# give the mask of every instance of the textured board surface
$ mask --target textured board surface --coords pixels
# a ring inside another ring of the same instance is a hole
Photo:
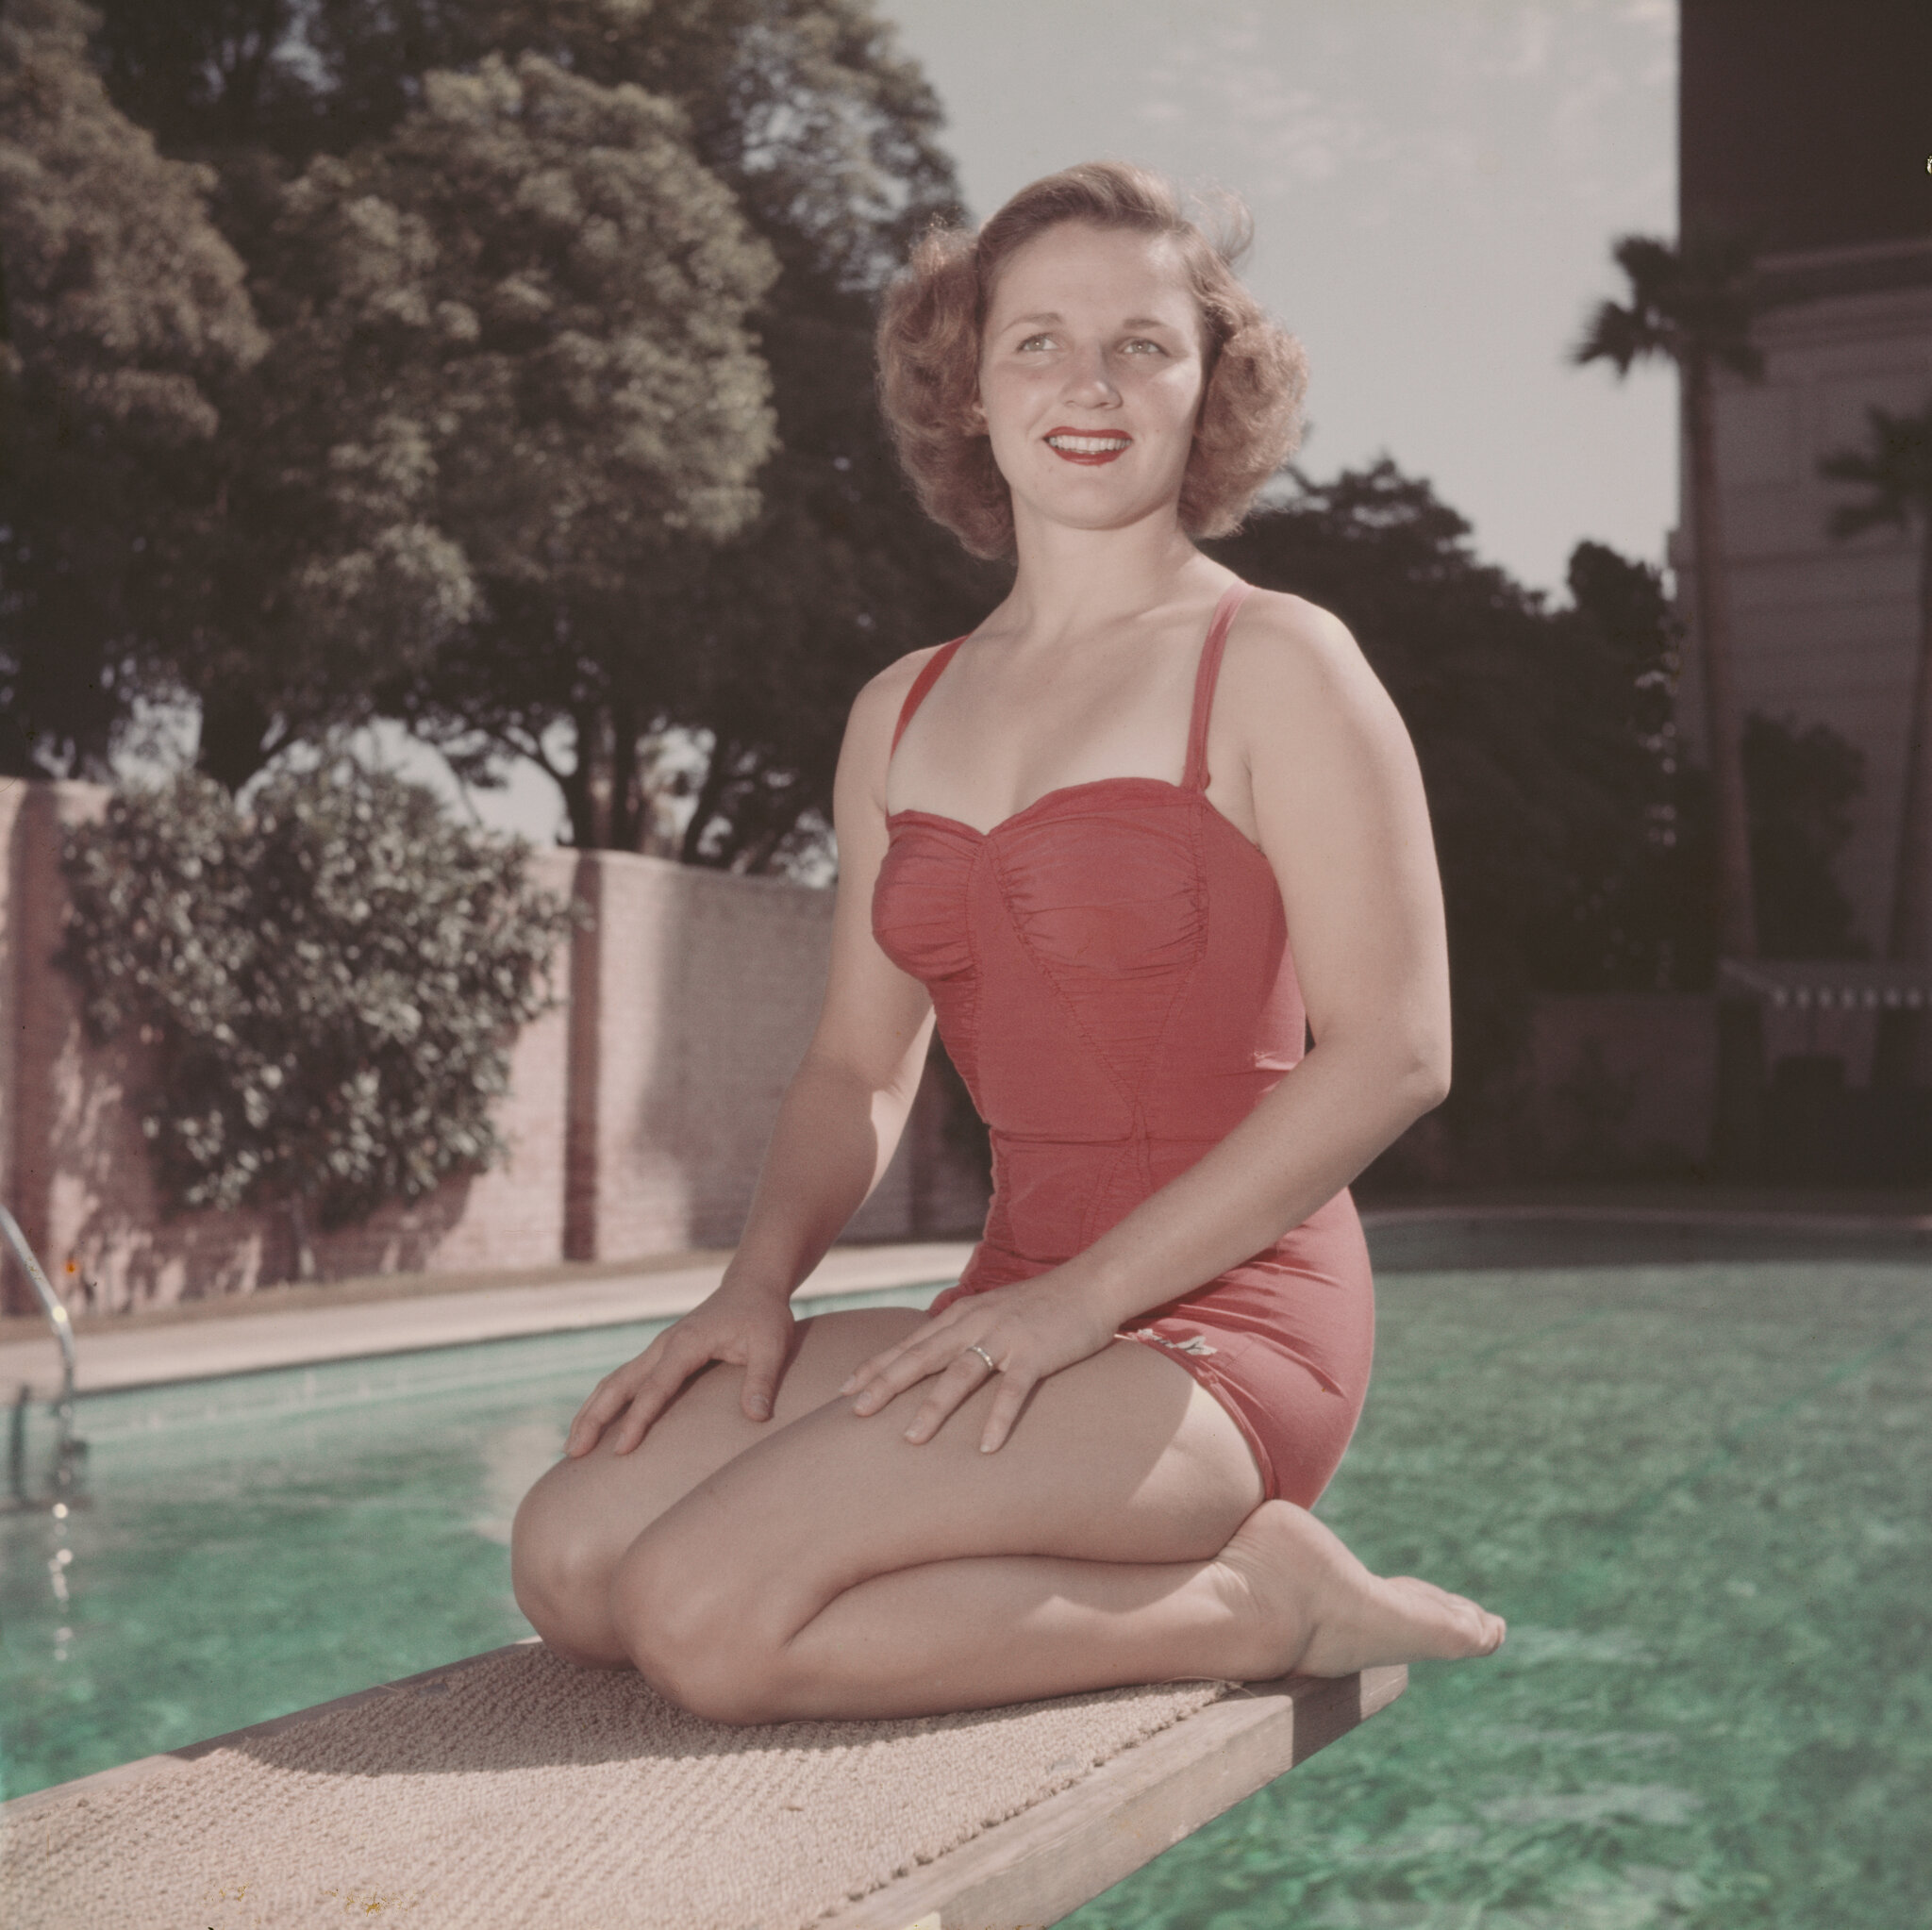
[[[1407,1669],[1390,1666],[1329,1682],[1301,1676],[1243,1686],[1108,1761],[1080,1782],[834,1915],[826,1930],[1042,1930],[1394,1701],[1407,1687]]]

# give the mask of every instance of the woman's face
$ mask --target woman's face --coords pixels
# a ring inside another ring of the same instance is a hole
[[[1177,501],[1191,445],[1204,383],[1202,318],[1172,244],[1163,237],[1067,222],[1037,235],[1010,257],[995,281],[983,336],[979,380],[980,408],[996,463],[1012,491],[1016,520],[1030,512],[1056,523],[1089,528],[1122,527]]]

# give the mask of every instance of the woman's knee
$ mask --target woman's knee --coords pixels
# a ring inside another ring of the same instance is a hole
[[[611,1637],[608,1602],[612,1572],[618,1553],[597,1538],[573,1492],[568,1463],[550,1470],[525,1495],[513,1520],[510,1547],[512,1589],[519,1607],[548,1646],[570,1660],[588,1666],[622,1666],[625,1657]]]
[[[693,1561],[675,1535],[645,1535],[625,1554],[612,1579],[608,1595],[613,1631],[632,1663],[655,1689],[691,1713],[717,1722],[741,1724],[784,1719],[778,1689],[783,1644],[780,1633],[761,1626],[756,1601],[711,1564]]]

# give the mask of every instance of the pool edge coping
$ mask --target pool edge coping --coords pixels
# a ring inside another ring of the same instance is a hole
[[[267,1313],[235,1321],[206,1320],[117,1335],[94,1335],[80,1350],[76,1395],[118,1393],[247,1373],[396,1356],[467,1345],[593,1331],[678,1318],[713,1291],[725,1267],[723,1262],[599,1282],[599,1291],[570,1305],[555,1286],[524,1283],[342,1306]],[[794,1303],[883,1294],[931,1285],[935,1293],[957,1277],[972,1249],[970,1242],[934,1241],[894,1245],[891,1262],[874,1263],[875,1248],[834,1249],[794,1292]],[[51,1399],[58,1388],[58,1360],[46,1340],[0,1344],[0,1389],[26,1388],[32,1400]],[[109,1366],[89,1373],[89,1359],[106,1346]],[[141,1367],[114,1369],[113,1359],[140,1352]],[[485,1314],[491,1296],[503,1297]]]
[[[572,1283],[514,1281],[491,1286],[305,1308],[235,1315],[86,1337],[76,1393],[84,1395],[127,1392],[248,1373],[397,1356],[473,1344],[580,1333],[676,1318],[699,1303],[724,1273],[724,1258],[695,1265],[607,1276],[587,1286],[598,1306],[542,1305],[567,1296]],[[1473,1202],[1360,1208],[1363,1227],[1587,1224],[1821,1237],[1892,1235],[1912,1245],[1924,1239],[1932,1256],[1932,1214],[1796,1211],[1728,1206]],[[835,1247],[793,1293],[794,1302],[888,1294],[957,1277],[974,1243],[964,1240]],[[54,1356],[43,1339],[0,1342],[0,1389],[25,1388],[31,1400],[51,1399],[56,1387]],[[153,1350],[158,1371],[108,1369],[105,1381],[88,1373],[87,1362],[103,1345],[118,1353]],[[393,1328],[389,1335],[358,1331],[298,1340],[297,1334],[330,1326],[365,1328],[370,1323]],[[904,1254],[908,1263],[884,1270],[891,1277],[839,1278],[870,1273],[869,1257]],[[1410,1271],[1398,1264],[1380,1270],[1392,1274]],[[527,1299],[523,1310],[510,1306],[513,1295]]]

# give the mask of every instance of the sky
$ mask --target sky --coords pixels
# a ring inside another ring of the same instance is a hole
[[[1658,564],[1676,508],[1674,375],[1659,367],[1574,369],[1564,359],[1595,301],[1626,292],[1608,250],[1621,233],[1674,234],[1676,8],[1672,0],[875,0],[937,91],[971,216],[980,221],[1026,182],[1077,160],[1117,157],[1162,170],[1185,189],[1231,189],[1250,205],[1257,238],[1242,272],[1265,307],[1302,339],[1310,358],[1309,427],[1296,461],[1317,479],[1387,454],[1468,519],[1478,554],[1561,601],[1568,555],[1585,537]],[[475,795],[480,818],[548,842],[559,818],[554,786],[530,769],[506,791]]]
[[[1310,358],[1309,432],[1297,461],[1321,477],[1388,454],[1472,521],[1477,550],[1527,583],[1560,592],[1569,552],[1585,536],[1657,562],[1675,509],[1673,378],[1664,372],[1565,366],[1593,302],[1624,291],[1608,249],[1618,234],[1675,232],[1676,8],[1672,0],[877,0],[946,107],[944,133],[975,222],[1030,180],[1083,158],[1120,158],[1157,168],[1184,186],[1230,188],[1250,204],[1257,234],[1245,276],[1264,305],[1301,338]]]

